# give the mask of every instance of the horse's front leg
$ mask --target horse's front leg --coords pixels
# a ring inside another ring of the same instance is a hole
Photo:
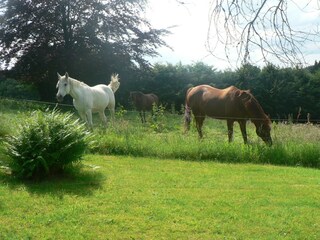
[[[92,111],[91,110],[87,110],[86,115],[87,123],[90,129],[92,130],[93,128],[92,115]]]
[[[145,122],[145,116],[143,111],[139,111],[139,113],[142,124]]]
[[[240,120],[238,121],[240,126],[240,127],[244,142],[244,144],[247,144],[247,139],[246,124],[246,120]]]
[[[146,123],[146,120],[145,111],[143,111],[143,115],[144,123]]]
[[[228,135],[228,139],[229,143],[233,141],[233,129],[234,121],[229,119],[227,121]]]
[[[141,122],[143,123],[143,118],[142,113],[143,112],[139,111],[139,114]]]
[[[86,113],[84,112],[79,112],[79,113],[81,120],[83,120],[87,125],[88,123],[88,119],[87,121]]]

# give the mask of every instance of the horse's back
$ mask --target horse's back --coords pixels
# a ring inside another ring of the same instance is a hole
[[[159,100],[158,96],[152,93],[145,94],[141,92],[131,92],[130,96],[133,101],[134,104],[136,109],[139,111],[148,111],[152,110],[154,104],[156,104],[156,106],[159,102]]]
[[[113,108],[115,104],[115,99],[114,94],[111,88],[104,84],[100,84],[92,87],[91,86],[91,90],[93,105],[92,107],[93,111],[101,111],[110,106],[111,104]]]
[[[230,116],[236,107],[237,103],[235,101],[235,95],[240,90],[233,86],[224,89],[220,89],[207,85],[199,85],[188,90],[186,98],[186,103],[192,110],[196,114],[207,115],[211,117],[222,118],[226,118]]]
[[[148,111],[152,110],[154,104],[157,105],[158,105],[158,96],[152,93],[148,93],[150,94],[143,94],[142,97],[142,110],[148,110]]]
[[[220,100],[222,101],[226,101],[226,100],[230,94],[230,92],[234,91],[235,87],[232,86],[224,89],[220,89],[207,85],[199,85],[188,90],[186,98],[188,106],[189,105],[195,105],[200,104],[202,105],[207,103],[211,101],[216,101]]]

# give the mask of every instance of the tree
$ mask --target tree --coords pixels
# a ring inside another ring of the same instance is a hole
[[[143,16],[145,0],[109,0],[105,1],[95,0],[6,0],[0,0],[0,6],[4,6],[1,11],[0,32],[0,45],[1,50],[0,57],[8,64],[14,64],[14,71],[26,80],[44,82],[49,78],[52,82],[56,82],[56,71],[68,71],[84,78],[106,78],[106,75],[118,70],[134,69],[138,66],[142,68],[149,65],[145,57],[157,55],[156,48],[166,45],[162,38],[169,31],[162,29],[154,29]]]
[[[243,64],[250,63],[254,63],[257,61],[272,62],[276,59],[283,65],[299,65],[305,63],[304,53],[302,48],[307,44],[320,43],[319,32],[317,27],[318,17],[310,17],[310,13],[317,13],[320,9],[318,0],[301,1],[277,0],[268,1],[244,0],[233,1],[225,0],[211,1],[210,17],[208,33],[207,46],[208,50],[215,56],[219,55],[218,51],[222,44],[224,47],[224,54],[230,63],[234,60]],[[308,16],[312,21],[298,22],[296,14]]]

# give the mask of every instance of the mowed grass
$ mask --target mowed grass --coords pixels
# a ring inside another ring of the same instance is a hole
[[[320,174],[319,170],[297,167],[282,167],[267,165],[239,164],[224,164],[207,161],[188,161],[119,156],[86,155],[81,168],[63,176],[36,183],[11,180],[5,173],[0,172],[0,239],[320,239]]]

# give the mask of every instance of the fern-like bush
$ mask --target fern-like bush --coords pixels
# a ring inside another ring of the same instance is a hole
[[[74,119],[70,113],[64,113],[54,110],[51,112],[34,111],[31,116],[18,126],[18,132],[13,136],[6,137],[6,151],[12,160],[9,164],[14,175],[20,178],[35,179],[39,179],[54,174],[62,172],[67,165],[80,160],[84,153],[90,142],[89,138],[89,134],[86,130],[85,126]]]

